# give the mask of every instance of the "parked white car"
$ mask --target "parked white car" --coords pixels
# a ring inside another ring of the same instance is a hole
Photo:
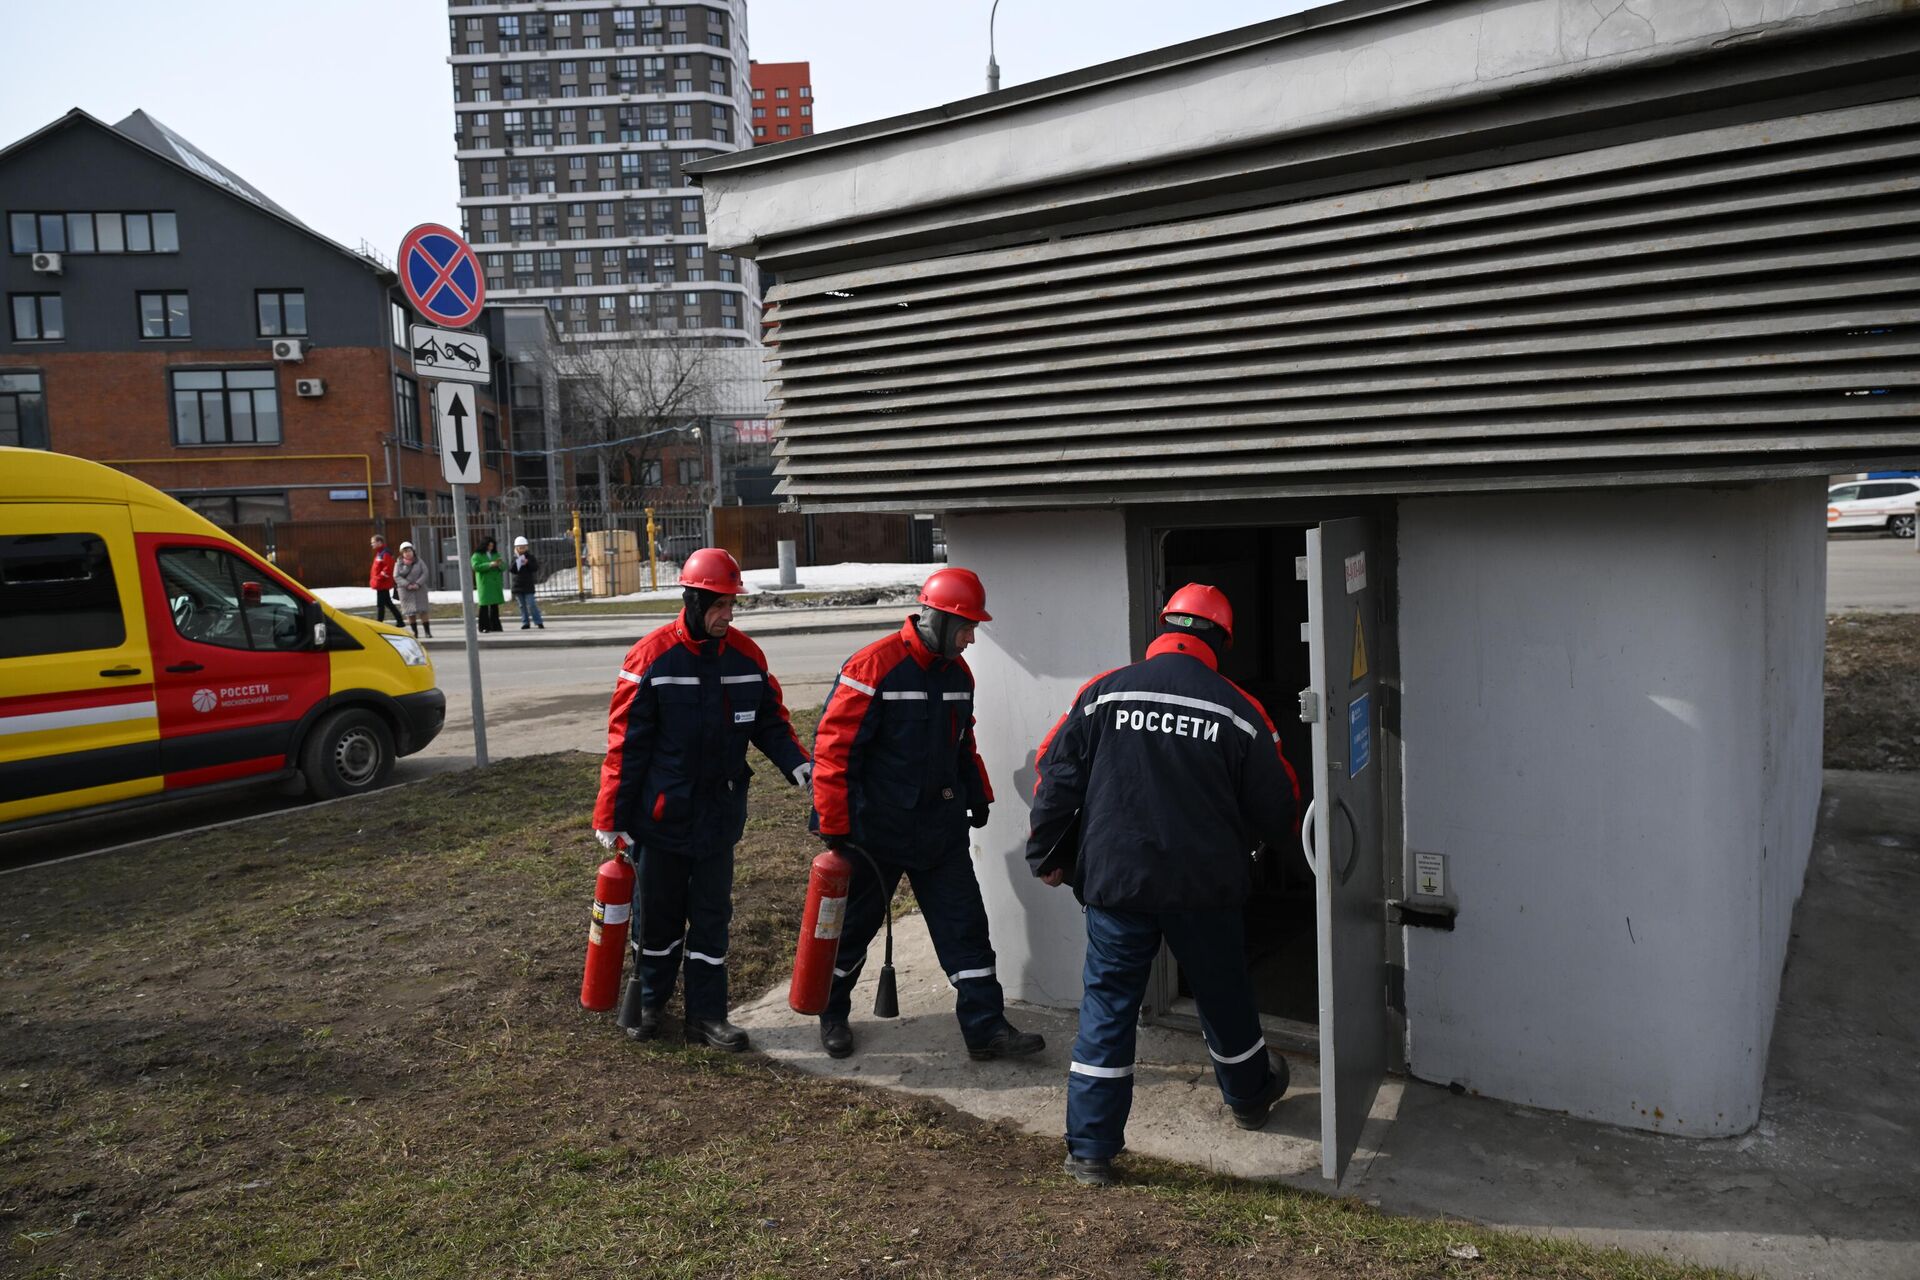
[[[1920,501],[1920,479],[1887,479],[1852,482],[1830,487],[1826,522],[1829,530],[1877,528],[1886,530],[1896,537],[1913,537],[1915,530],[1916,503]]]

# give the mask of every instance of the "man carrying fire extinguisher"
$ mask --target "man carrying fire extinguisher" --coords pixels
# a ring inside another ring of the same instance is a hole
[[[969,827],[985,826],[993,794],[973,741],[973,677],[961,655],[973,640],[977,624],[990,620],[980,579],[967,569],[947,568],[930,575],[918,596],[919,610],[895,633],[860,650],[847,660],[831,688],[816,733],[811,826],[831,848],[855,845],[874,861],[851,852],[853,875],[831,991],[820,1025],[821,1044],[834,1059],[848,1057],[854,1048],[848,1021],[853,989],[902,875],[909,879],[942,966],[956,991],[956,1012],[970,1056],[981,1060],[1032,1055],[1045,1047],[1041,1035],[1018,1031],[1006,1020],[982,896],[968,855]]]
[[[751,742],[796,785],[807,786],[812,765],[793,732],[780,690],[759,647],[731,625],[735,597],[743,591],[740,567],[726,550],[709,548],[691,553],[680,574],[684,606],[678,618],[635,643],[622,665],[609,711],[608,745],[594,817],[595,834],[607,848],[633,848],[636,863],[636,965],[622,1019],[634,1039],[654,1039],[685,955],[686,1040],[732,1051],[747,1049],[747,1032],[728,1022],[727,957],[735,844],[744,830],[750,774],[745,751]]]
[[[1164,939],[1192,988],[1219,1089],[1239,1128],[1261,1129],[1287,1086],[1285,1063],[1267,1052],[1247,967],[1242,913],[1252,885],[1250,855],[1259,844],[1286,848],[1298,803],[1298,786],[1263,706],[1218,671],[1232,640],[1233,613],[1226,595],[1212,586],[1191,583],[1172,595],[1144,660],[1088,681],[1039,749],[1027,857],[1035,875],[1054,886],[1069,880],[1085,906],[1086,944],[1081,1009],[1068,1080],[1065,1171],[1085,1185],[1112,1183],[1112,1158],[1122,1150],[1132,1096],[1136,1023],[1153,962]]]

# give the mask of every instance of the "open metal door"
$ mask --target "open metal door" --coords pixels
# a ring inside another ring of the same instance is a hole
[[[1302,714],[1312,719],[1314,799],[1303,827],[1302,843],[1316,874],[1323,1174],[1337,1182],[1344,1172],[1389,1065],[1390,1029],[1387,999],[1384,823],[1380,757],[1382,596],[1386,574],[1378,523],[1365,518],[1328,521],[1307,533],[1305,568],[1308,585],[1311,687],[1302,697]]]

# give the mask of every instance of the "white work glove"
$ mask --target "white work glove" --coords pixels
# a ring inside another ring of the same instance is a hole
[[[795,768],[792,778],[795,785],[804,789],[809,788],[813,771],[812,762],[803,762]]]
[[[606,848],[613,851],[623,851],[632,847],[633,843],[632,837],[624,832],[595,830],[594,834],[597,840]]]

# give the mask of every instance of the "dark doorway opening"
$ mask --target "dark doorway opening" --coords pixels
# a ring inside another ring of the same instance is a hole
[[[1297,717],[1297,693],[1311,684],[1308,647],[1301,637],[1308,615],[1307,587],[1296,576],[1296,560],[1306,554],[1306,526],[1185,528],[1166,532],[1161,547],[1163,581],[1169,592],[1191,581],[1211,584],[1226,592],[1235,612],[1235,640],[1222,665],[1223,674],[1262,703],[1280,736],[1282,747],[1299,780],[1301,812],[1312,798],[1311,729]],[[1317,1028],[1319,1013],[1314,879],[1296,840],[1285,848],[1267,850],[1254,868],[1254,891],[1246,912],[1249,965],[1261,1014]],[[1182,974],[1176,995],[1183,1003],[1192,997]]]

